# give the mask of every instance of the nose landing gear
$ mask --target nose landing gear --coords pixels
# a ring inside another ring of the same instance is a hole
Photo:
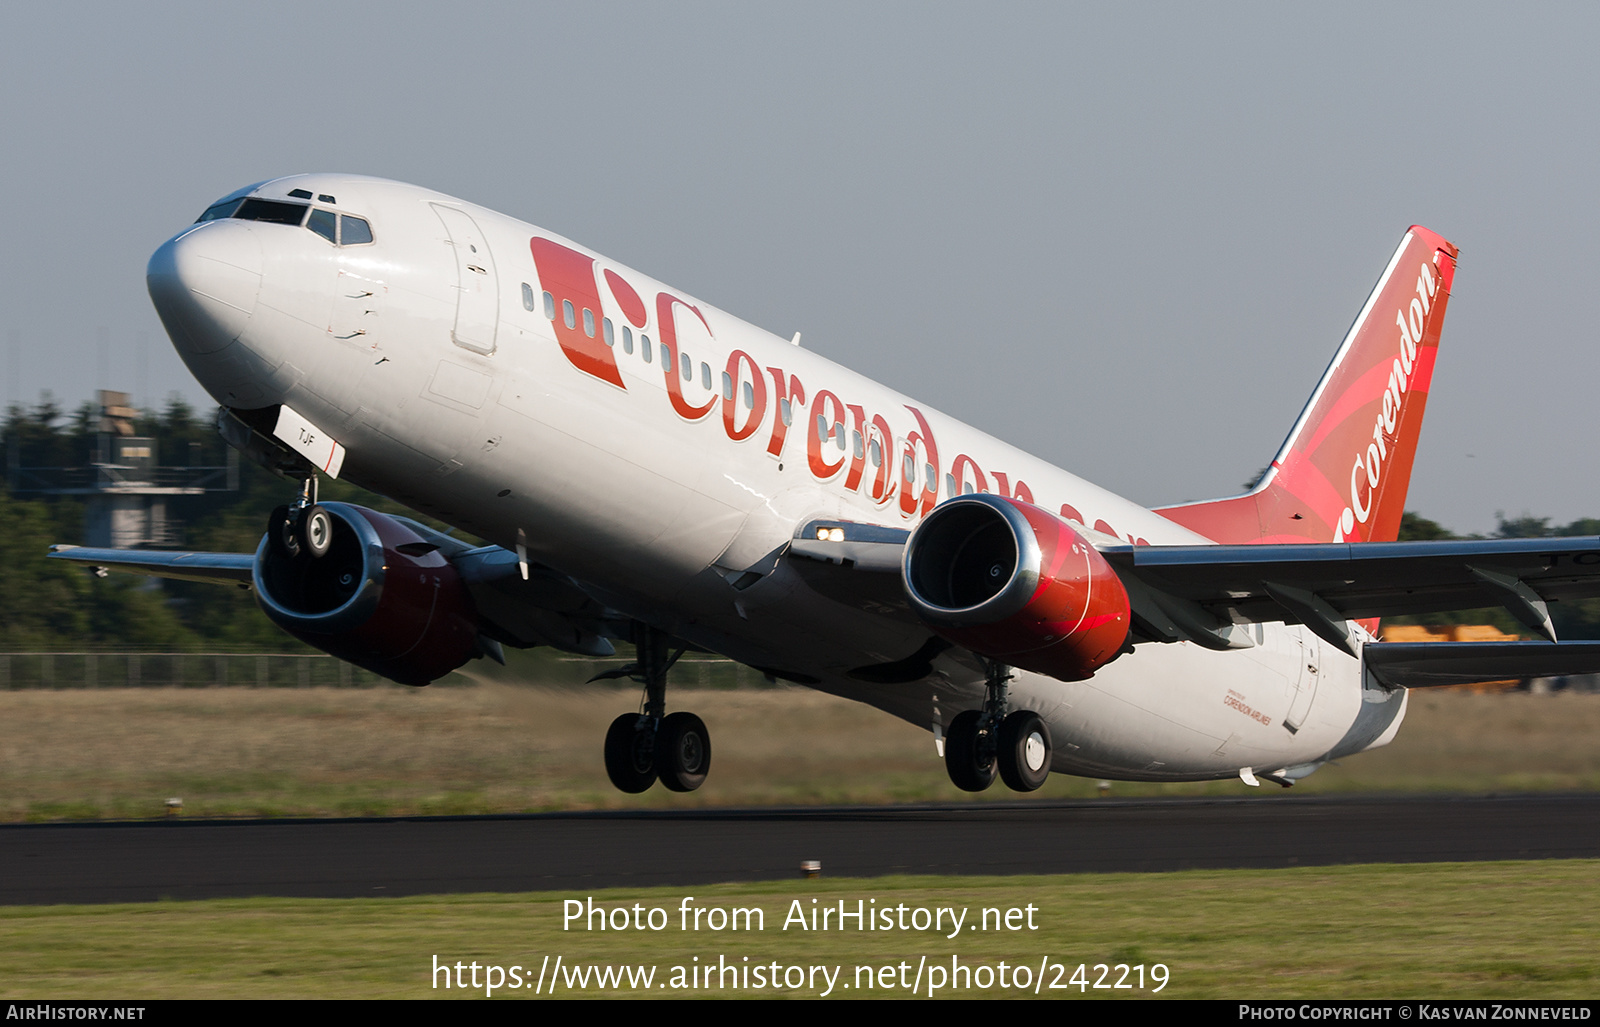
[[[658,778],[670,791],[691,792],[703,784],[710,767],[711,747],[708,733],[699,716],[685,712],[665,713],[666,672],[685,650],[680,649],[668,656],[666,635],[646,625],[636,625],[636,663],[598,676],[594,680],[626,676],[645,685],[644,705],[640,713],[623,714],[613,721],[605,738],[604,755],[607,773],[614,786],[625,793],[636,794],[647,790]]]
[[[331,547],[333,536],[333,521],[328,511],[319,505],[313,504],[302,510],[298,518],[297,531],[302,547],[309,556],[315,559],[325,556]]]
[[[985,660],[986,680],[986,698],[982,710],[968,710],[957,715],[945,730],[945,762],[951,781],[962,790],[976,792],[986,790],[998,775],[1010,789],[1023,792],[1037,790],[1049,776],[1052,743],[1048,727],[1035,712],[1023,710],[1006,713],[1010,672],[1005,665]]]
[[[276,507],[269,518],[268,531],[269,545],[282,556],[293,558],[303,555],[316,559],[325,556],[331,547],[334,532],[332,516],[317,503],[317,477],[312,475],[303,480],[301,494],[293,504]]]

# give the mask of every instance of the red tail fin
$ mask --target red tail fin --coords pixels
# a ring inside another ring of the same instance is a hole
[[[1428,230],[1414,225],[1406,234],[1290,434],[1260,482],[1244,496],[1159,509],[1161,514],[1221,544],[1347,541],[1392,541],[1397,537],[1458,252],[1454,245]]]

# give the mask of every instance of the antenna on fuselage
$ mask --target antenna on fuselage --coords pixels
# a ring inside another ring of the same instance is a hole
[[[797,347],[800,346],[801,336],[801,332],[797,331],[791,340],[791,344]]]

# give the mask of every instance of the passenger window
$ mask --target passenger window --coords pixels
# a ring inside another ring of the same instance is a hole
[[[640,338],[641,344],[641,352],[644,362],[648,363],[652,362],[652,344],[649,336],[641,334]]]
[[[787,398],[780,399],[779,407],[783,422],[785,426],[792,426],[793,421],[791,401]]]
[[[877,439],[873,439],[870,444],[869,449],[869,457],[872,464],[875,468],[881,466],[882,460],[881,446]]]
[[[825,442],[828,438],[829,434],[828,424],[824,415],[818,414],[816,420],[818,436],[820,440]]]
[[[724,400],[728,401],[732,401],[734,397],[734,385],[732,376],[726,371],[721,374],[723,395]]]
[[[835,422],[833,429],[832,436],[838,449],[842,450],[846,449],[845,427],[842,422]]]
[[[681,355],[681,370],[682,376],[685,381],[692,381],[693,373],[692,359],[686,352]]]
[[[595,336],[595,327],[594,316],[592,312],[589,308],[584,308],[583,313],[583,321],[584,331],[587,337],[592,338]]]
[[[748,409],[753,409],[754,404],[753,397],[753,386],[749,381],[742,383],[742,395],[744,406]]]
[[[536,302],[533,290],[529,283],[523,282],[521,285],[523,305],[526,310],[531,312],[536,309]]]
[[[707,363],[701,362],[701,373],[702,387],[709,391],[712,387],[712,378],[711,371]]]
[[[365,220],[347,215],[340,215],[340,245],[352,245],[373,243],[373,237],[369,224]]]
[[[602,323],[603,335],[606,345],[611,346],[615,345],[614,329],[612,321],[608,318],[603,318]]]
[[[633,335],[629,326],[624,325],[623,330],[623,344],[624,352],[631,355],[634,351]]]
[[[565,325],[568,329],[574,329],[576,326],[576,318],[574,306],[570,300],[563,300],[562,304],[563,312],[563,317]]]
[[[556,315],[553,294],[548,291],[543,291],[543,302],[545,317],[553,322]]]
[[[851,432],[853,452],[856,459],[861,459],[864,455],[864,440],[860,433],[856,431]]]
[[[949,497],[953,498],[959,495],[960,491],[957,483],[952,474],[947,474],[945,480],[946,492]]]
[[[306,227],[331,243],[337,243],[337,215],[332,212],[320,209],[313,209],[307,222]]]

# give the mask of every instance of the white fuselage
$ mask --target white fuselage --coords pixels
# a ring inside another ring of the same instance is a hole
[[[824,517],[910,528],[953,489],[1011,494],[1127,542],[1188,545],[1207,539],[800,347],[537,227],[425,189],[374,179],[316,174],[267,183],[254,194],[282,200],[295,187],[338,202],[317,204],[370,222],[373,243],[339,246],[300,226],[225,219],[198,224],[157,251],[150,274],[181,277],[199,312],[180,325],[163,309],[178,349],[203,386],[223,405],[243,411],[287,403],[346,448],[342,476],[508,548],[524,540],[529,558],[570,575],[616,610],[755,667],[876,706],[935,731],[983,698],[983,673],[958,650],[935,659],[933,675],[905,685],[873,685],[850,677],[850,669],[900,660],[927,642],[928,629],[819,596],[779,554],[801,524]],[[1218,653],[1187,643],[1141,645],[1078,684],[1022,673],[1010,688],[1011,703],[1044,716],[1055,738],[1055,770],[1125,778],[1196,779],[1303,766],[1388,741],[1399,724],[1405,697],[1362,688],[1359,662],[1298,627],[1274,623],[1251,627],[1257,646]],[[578,303],[563,342],[567,297],[593,290],[592,339]],[[570,270],[593,260],[587,287]]]

